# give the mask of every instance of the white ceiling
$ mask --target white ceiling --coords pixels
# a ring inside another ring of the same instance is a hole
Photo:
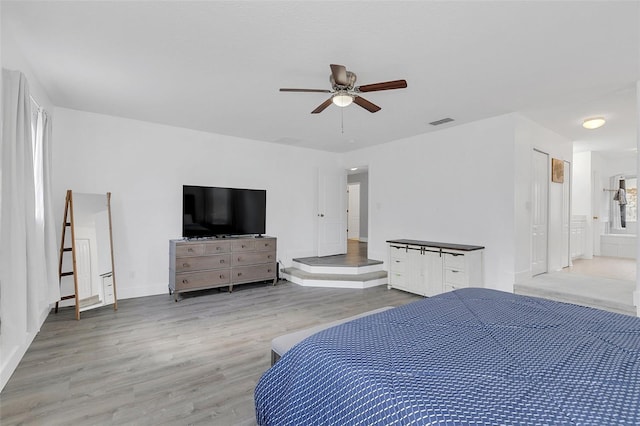
[[[577,149],[625,151],[636,147],[636,81],[640,79],[640,1],[632,1],[351,1],[110,1],[2,1],[2,37],[15,42],[53,102],[59,106],[264,141],[343,152],[506,113],[518,111],[576,142]],[[383,107],[375,115],[355,105],[342,109],[332,105],[319,115],[309,113],[328,97],[321,93],[280,93],[280,87],[329,89],[330,63],[343,64],[358,75],[358,85],[405,78],[409,88],[366,94],[365,98]],[[588,132],[580,127],[582,118],[601,114],[610,120],[604,128]],[[448,116],[457,121],[435,128],[427,123]]]

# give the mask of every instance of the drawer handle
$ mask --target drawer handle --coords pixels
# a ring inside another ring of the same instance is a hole
[[[268,269],[267,272],[270,273],[271,273],[271,269]]]
[[[221,247],[217,246],[219,247],[216,247],[217,252],[218,251],[221,250]]]
[[[224,264],[225,263],[224,259],[221,259],[220,262],[220,264]]]
[[[222,279],[224,279],[224,275],[222,274],[220,274],[219,278]]]
[[[241,271],[240,273],[239,271],[237,274],[238,277],[242,275]]]
[[[241,257],[238,257],[237,260],[239,263],[241,261]]]
[[[268,255],[267,258],[270,259],[273,257],[270,255]]]
[[[400,263],[400,261],[399,260],[395,260],[396,263]]]
[[[460,272],[461,271],[455,270],[452,269],[451,272],[456,273]]]
[[[188,284],[189,281],[187,279],[183,279],[182,282],[184,284]]]
[[[245,245],[241,245],[241,248],[246,248],[246,246]]]
[[[192,248],[188,248],[188,252],[193,252],[193,249]]]
[[[186,267],[190,267],[191,266],[187,263],[183,263],[183,265],[182,266],[186,268]]]
[[[269,245],[270,244],[266,243],[265,242],[264,247],[268,247]]]

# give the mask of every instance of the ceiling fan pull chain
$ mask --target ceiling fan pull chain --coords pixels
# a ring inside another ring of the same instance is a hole
[[[344,108],[341,108],[341,133],[344,134]]]

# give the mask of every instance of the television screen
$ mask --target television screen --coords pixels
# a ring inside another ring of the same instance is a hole
[[[183,237],[204,237],[226,235],[264,234],[266,226],[266,190],[210,187],[184,185],[183,190]]]

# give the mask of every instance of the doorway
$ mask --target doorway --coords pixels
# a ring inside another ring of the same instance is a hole
[[[367,258],[368,252],[368,210],[369,174],[367,166],[350,167],[347,171],[347,192],[348,196],[347,223],[347,253],[356,256]]]
[[[360,232],[360,182],[357,183],[348,183],[347,187],[348,197],[348,207],[347,214],[348,218],[347,223],[348,226],[347,231],[347,240],[359,240]]]

